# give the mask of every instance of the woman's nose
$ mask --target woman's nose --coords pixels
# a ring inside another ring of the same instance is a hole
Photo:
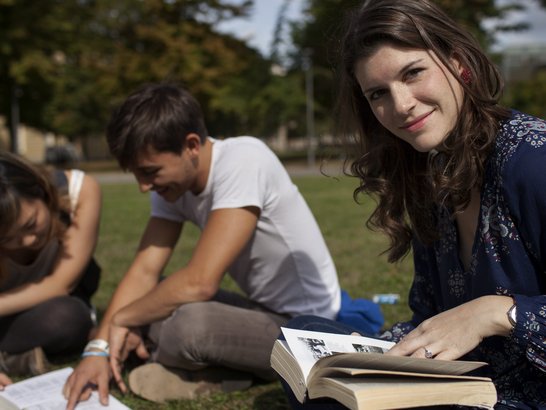
[[[415,99],[409,88],[404,86],[400,86],[391,92],[392,93],[393,105],[394,109],[397,114],[407,114],[414,108],[415,104]]]

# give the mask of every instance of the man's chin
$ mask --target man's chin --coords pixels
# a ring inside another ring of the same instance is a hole
[[[179,199],[180,195],[175,194],[177,193],[169,192],[165,192],[164,194],[160,194],[161,197],[166,201],[170,203],[174,203],[175,202]]]

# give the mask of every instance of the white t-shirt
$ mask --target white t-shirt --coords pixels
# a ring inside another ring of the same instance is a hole
[[[340,290],[335,267],[317,223],[309,208],[276,155],[261,141],[252,137],[237,137],[224,140],[209,139],[213,142],[211,167],[205,189],[198,195],[188,192],[171,204],[153,191],[151,196],[152,216],[179,222],[191,221],[203,230],[211,210],[254,206],[261,209],[255,232],[247,245],[229,268],[228,272],[250,299],[278,313],[291,315],[312,314],[334,319],[340,307]]]

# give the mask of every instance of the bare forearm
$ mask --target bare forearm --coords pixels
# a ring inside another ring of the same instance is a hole
[[[212,286],[204,283],[196,282],[192,283],[189,279],[189,275],[185,275],[180,271],[166,279],[159,284],[151,291],[139,299],[126,306],[116,313],[113,321],[117,326],[132,327],[140,326],[164,319],[180,306],[186,303],[210,300],[219,287],[215,281]]]
[[[66,287],[58,286],[50,286],[47,284],[27,284],[10,291],[4,292],[0,296],[0,316],[5,316],[15,314],[31,308],[52,298],[60,296],[68,295],[69,291]]]
[[[508,318],[507,313],[513,303],[513,299],[511,297],[503,296],[495,296],[485,296],[480,299],[484,305],[484,309],[487,316],[488,308],[491,316],[490,327],[490,333],[488,336],[500,335],[498,336],[508,336],[513,328]]]
[[[167,317],[182,304],[201,301],[210,300],[218,290],[224,273],[245,246],[253,233],[256,226],[259,210],[253,207],[246,208],[222,209],[213,211],[209,218],[188,265],[170,275],[147,294],[116,313],[113,320],[117,326],[130,327],[144,325]],[[153,221],[159,228],[154,228],[154,233],[164,235],[159,229],[160,224],[169,228],[169,222]],[[152,258],[146,258],[152,266]],[[173,229],[173,235],[180,232]],[[172,239],[169,245],[174,246]]]
[[[132,304],[135,300],[139,300],[143,296],[152,290],[157,283],[156,279],[151,277],[132,275],[126,275],[122,280],[114,293],[101,322],[97,334],[97,338],[108,340],[109,327],[113,316],[126,306]]]
[[[64,247],[59,250],[56,262],[53,266],[51,272],[44,277],[39,281],[26,283],[18,287],[0,294],[0,316],[14,314],[31,308],[39,304],[56,297],[69,295],[76,287],[81,279],[87,265],[91,258],[92,250],[81,246],[76,250],[71,247]]]

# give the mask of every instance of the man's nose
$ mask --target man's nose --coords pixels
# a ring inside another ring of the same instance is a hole
[[[146,193],[150,191],[152,189],[153,185],[152,183],[142,178],[139,178],[138,181],[139,189],[141,193]]]
[[[28,247],[33,246],[37,239],[37,235],[35,234],[27,234],[22,237],[21,242],[22,247]]]

